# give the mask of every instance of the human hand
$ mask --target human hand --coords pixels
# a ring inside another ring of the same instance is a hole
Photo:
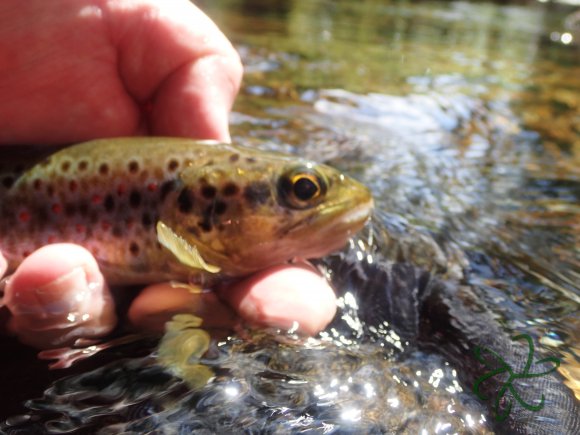
[[[0,144],[39,143],[71,143],[99,137],[141,135],[181,136],[228,141],[228,113],[239,87],[242,71],[239,57],[229,42],[210,19],[186,0],[110,0],[31,0],[24,2],[6,0],[0,4],[0,78]],[[49,245],[28,256],[8,282],[6,296],[13,315],[9,326],[24,342],[43,348],[69,344],[77,337],[92,337],[107,334],[116,324],[113,301],[93,257],[83,248],[72,245]],[[188,309],[204,318],[206,326],[230,327],[237,318],[222,301],[233,308],[235,313],[251,323],[288,328],[296,321],[304,333],[315,334],[329,322],[335,311],[334,293],[314,270],[300,266],[281,266],[258,274],[219,292],[220,299],[213,293],[198,295],[164,284],[145,289],[129,309],[129,320],[139,328],[150,329],[161,326],[172,313]],[[76,310],[88,314],[87,319],[66,317]],[[6,264],[0,253],[0,277],[5,272]]]

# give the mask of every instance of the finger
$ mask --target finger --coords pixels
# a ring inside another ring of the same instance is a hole
[[[109,26],[98,7],[100,0],[62,0],[57,3],[35,0],[23,2],[5,0],[0,2],[0,56],[2,67],[0,73],[0,143],[13,144],[67,144],[99,137],[121,136],[134,134],[139,124],[141,114],[138,106],[128,93],[118,73],[118,53],[108,34]]]
[[[230,139],[228,124],[229,113],[238,89],[239,82],[232,83],[232,60],[216,55],[201,59],[184,66],[170,76],[160,87],[153,102],[150,120],[150,132],[155,135],[162,135],[192,137],[203,139],[214,139],[229,143]]]
[[[148,0],[134,3],[109,1],[107,7],[111,21],[111,38],[117,44],[119,55],[119,71],[129,93],[140,103],[152,103],[150,128],[152,134],[190,136],[200,138],[228,140],[227,115],[240,84],[242,73],[242,68],[239,56],[228,40],[211,20],[190,2],[186,0],[167,2]]]
[[[3,277],[6,272],[7,268],[7,262],[0,252],[0,335],[7,333],[6,329],[8,320],[8,314],[4,306],[4,294],[3,290],[4,284]]]
[[[1,279],[7,269],[7,263],[6,259],[2,256],[1,251],[0,253],[0,277]]]
[[[78,337],[89,338],[103,336],[112,330],[116,323],[113,301],[95,260],[87,250],[79,246],[68,244],[56,244],[43,247],[26,258],[8,281],[5,292],[5,304],[11,313],[10,328],[24,343],[40,348],[58,347],[72,344]]]
[[[140,331],[162,333],[165,325],[175,314],[186,313],[193,314],[203,320],[202,327],[212,329],[216,328],[223,329],[231,329],[234,325],[237,318],[231,309],[218,299],[214,292],[194,293],[188,288],[175,286],[168,283],[164,283],[148,287],[141,292],[133,302],[128,312],[128,318],[132,326]]]
[[[318,273],[315,269],[308,265],[292,266],[285,265],[273,268],[269,270],[255,275],[227,289],[220,291],[220,296],[231,305],[241,317],[251,324],[287,329],[296,328],[300,332],[307,335],[314,335],[320,332],[330,323],[336,312],[336,298],[334,292],[330,286]]]

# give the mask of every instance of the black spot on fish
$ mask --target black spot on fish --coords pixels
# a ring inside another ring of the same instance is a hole
[[[10,176],[5,176],[2,181],[2,185],[7,189],[12,187],[14,183],[14,178]]]
[[[153,224],[153,220],[150,214],[146,212],[144,213],[143,213],[141,221],[143,226],[145,227],[149,227]]]
[[[114,210],[115,206],[115,202],[113,196],[110,194],[109,194],[105,197],[104,204],[105,210],[110,213]]]
[[[217,220],[217,216],[223,215],[227,210],[227,203],[222,201],[216,201],[205,208],[203,216],[205,221],[215,224]]]
[[[225,202],[221,201],[217,201],[214,205],[214,213],[218,215],[221,215],[225,213],[227,209],[227,205]]]
[[[189,213],[193,209],[194,199],[193,193],[189,189],[183,188],[177,199],[179,210],[183,213]]]
[[[138,191],[134,190],[130,192],[129,199],[129,203],[131,207],[136,208],[141,204],[141,195]]]
[[[128,167],[129,172],[133,174],[137,173],[139,169],[139,165],[138,162],[133,160],[129,162]]]
[[[256,181],[258,182],[253,182],[246,186],[244,190],[244,196],[247,201],[252,205],[258,205],[266,203],[270,197],[271,193],[270,189],[270,185],[266,182],[260,181]]]
[[[79,214],[86,217],[88,214],[89,209],[89,205],[88,202],[84,201],[80,201],[78,207]]]
[[[212,229],[211,221],[210,223],[209,221],[204,219],[203,221],[199,221],[198,224],[199,227],[205,232],[210,232]]]
[[[168,162],[167,167],[168,171],[173,172],[178,168],[179,164],[179,163],[176,159],[172,159]]]
[[[64,209],[65,215],[68,217],[73,217],[76,212],[77,208],[75,204],[71,203],[66,203]]]
[[[234,182],[229,182],[223,187],[222,192],[224,196],[234,196],[238,194],[240,190],[240,189],[237,184],[233,183]]]
[[[240,156],[238,153],[235,153],[229,156],[229,161],[233,163],[237,162],[239,160]]]
[[[246,160],[247,163],[251,164],[256,163],[256,159],[252,157],[247,157]]]
[[[70,168],[71,165],[70,161],[64,161],[63,163],[62,161],[61,168],[62,172],[68,172]]]
[[[99,167],[99,173],[104,176],[108,174],[109,172],[109,167],[107,163],[102,163]]]
[[[160,197],[162,201],[166,198],[168,194],[177,189],[177,182],[174,180],[169,180],[164,182],[163,182],[160,188]]]
[[[139,245],[135,242],[131,242],[129,246],[129,250],[130,252],[133,256],[137,256],[138,255],[140,250]]]
[[[88,167],[88,162],[85,160],[83,160],[79,162],[77,167],[79,171],[85,171]]]
[[[201,192],[203,197],[207,199],[213,199],[217,193],[217,188],[212,185],[208,185],[203,187],[202,186]]]
[[[33,182],[33,186],[36,191],[39,191],[41,189],[42,185],[42,181],[39,179],[35,179]]]

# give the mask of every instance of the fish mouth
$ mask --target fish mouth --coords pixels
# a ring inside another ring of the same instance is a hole
[[[371,196],[369,199],[361,203],[352,200],[342,201],[338,201],[333,204],[327,204],[323,210],[315,211],[309,216],[301,220],[291,227],[287,229],[287,234],[294,234],[299,232],[304,229],[309,228],[317,234],[326,235],[329,233],[336,233],[336,237],[340,236],[344,237],[343,233],[348,232],[347,236],[353,234],[361,228],[370,216],[374,205],[374,201]],[[339,212],[342,210],[347,210],[344,212]]]
[[[342,234],[347,233],[342,237],[349,237],[361,229],[370,217],[374,204],[372,197],[365,202],[354,204],[350,201],[343,202],[333,206],[327,210],[324,210],[323,217],[319,225],[316,225],[318,231],[324,234],[331,234],[336,233],[336,237],[340,237]],[[342,209],[342,210],[348,210],[342,213],[335,212]]]
[[[308,239],[308,245],[304,247],[306,258],[321,258],[343,248],[352,236],[361,230],[370,217],[374,203],[372,197],[361,203],[353,201],[343,201],[328,208],[323,215],[319,222],[315,221],[312,227],[312,234]]]
[[[343,224],[348,225],[354,225],[360,222],[363,223],[370,217],[371,211],[374,206],[374,201],[371,197],[367,202],[360,204],[352,209],[348,212],[341,216],[341,220]]]

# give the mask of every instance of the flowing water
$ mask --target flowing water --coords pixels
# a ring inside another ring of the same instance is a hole
[[[199,3],[232,40],[240,52],[246,68],[245,82],[231,118],[234,143],[299,153],[344,169],[370,186],[390,228],[399,233],[398,247],[405,246],[405,260],[429,270],[440,279],[477,289],[478,298],[490,309],[490,318],[507,337],[525,333],[534,338],[538,352],[559,359],[561,378],[580,400],[580,12],[579,5],[542,2],[441,2],[348,0],[208,0]],[[473,379],[461,375],[475,361],[471,355],[455,360],[427,345],[419,347],[385,321],[382,327],[356,315],[377,302],[360,295],[357,302],[346,289],[340,289],[341,315],[319,338],[303,341],[291,335],[247,331],[210,344],[207,353],[194,360],[216,376],[210,385],[200,389],[199,372],[185,376],[176,366],[164,369],[153,352],[156,342],[145,339],[87,359],[69,370],[47,373],[38,361],[7,371],[13,389],[21,382],[40,382],[36,390],[17,395],[17,401],[39,397],[22,408],[11,407],[3,430],[13,433],[82,431],[157,433],[266,432],[379,433],[383,432],[468,433],[508,432],[507,427],[495,421],[491,401],[479,400],[472,391]],[[204,340],[199,330],[190,326],[181,331],[185,336]],[[546,408],[546,420],[561,421]],[[562,422],[562,433],[573,430]]]

